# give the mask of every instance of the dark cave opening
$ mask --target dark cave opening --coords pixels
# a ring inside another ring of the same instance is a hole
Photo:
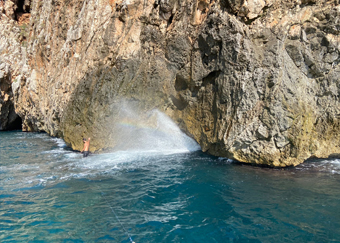
[[[17,116],[17,117],[14,122],[12,122],[10,126],[9,126],[7,130],[22,130],[22,120],[20,116]]]
[[[16,13],[24,13],[24,8],[25,0],[18,0],[17,6]]]
[[[22,121],[21,117],[17,115],[14,121],[10,122],[8,125],[4,130],[5,131],[21,130],[22,130]]]
[[[30,5],[25,4],[25,0],[18,0],[17,5],[17,7],[15,11],[16,21],[18,21],[20,17],[20,16],[26,13],[30,13]]]

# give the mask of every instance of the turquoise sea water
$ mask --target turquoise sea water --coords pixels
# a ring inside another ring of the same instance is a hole
[[[164,151],[151,150],[133,151],[119,151],[82,158],[81,154],[68,149],[62,140],[50,137],[42,133],[0,132],[0,242],[130,242],[130,238],[137,243],[152,242],[323,242],[340,242],[340,160],[321,160],[307,163],[294,168],[282,169],[273,169],[248,166],[196,152],[172,150]]]

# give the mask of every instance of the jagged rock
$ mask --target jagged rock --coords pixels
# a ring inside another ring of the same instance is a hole
[[[54,136],[60,136],[75,149],[81,149],[83,136],[91,136],[92,150],[102,150],[115,145],[114,126],[121,100],[129,101],[139,108],[140,112],[155,108],[161,109],[174,119],[180,127],[198,141],[204,151],[244,162],[277,166],[296,165],[311,157],[327,157],[340,152],[339,121],[340,108],[339,99],[340,50],[339,23],[340,7],[338,1],[331,0],[315,1],[224,0],[148,1],[82,1],[70,0],[67,4],[62,0],[44,1],[33,0],[30,9],[29,35],[21,38],[21,43],[27,40],[26,47],[15,49],[16,43],[6,44],[11,37],[20,39],[19,33],[14,37],[10,29],[19,25],[3,18],[7,26],[0,27],[4,37],[0,42],[4,49],[21,50],[12,55],[13,62],[2,52],[1,57],[5,57],[18,81],[12,82],[16,111],[23,119],[23,129],[30,131],[43,130]]]
[[[5,130],[15,129],[19,128],[21,123],[20,118],[16,113],[14,107],[12,91],[11,86],[11,74],[10,74],[8,66],[3,63],[0,66],[0,131]]]

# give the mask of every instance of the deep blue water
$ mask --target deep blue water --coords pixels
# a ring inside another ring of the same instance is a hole
[[[223,159],[212,157],[199,152],[119,151],[82,158],[81,154],[72,151],[66,147],[62,140],[40,133],[0,132],[0,242],[130,242],[129,235],[136,243],[153,242],[325,242],[340,242],[340,160],[322,160],[306,163],[295,168],[281,169],[262,168],[239,164]]]

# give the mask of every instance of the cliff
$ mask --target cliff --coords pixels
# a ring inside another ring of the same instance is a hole
[[[0,2],[1,23],[0,70],[2,65],[7,68],[6,77],[13,86],[7,92],[15,104],[15,112],[21,117],[23,131],[45,131],[51,135],[62,137],[73,149],[81,149],[81,137],[91,136],[91,150],[102,150],[115,145],[114,126],[120,111],[121,101],[132,103],[141,112],[157,108],[163,111],[200,144],[203,151],[243,162],[279,166],[296,165],[311,157],[325,158],[340,152],[339,121],[340,108],[339,91],[340,6],[338,0],[302,0],[298,1],[270,0],[111,0],[51,0],[11,1]],[[1,116],[8,117],[2,110]]]

